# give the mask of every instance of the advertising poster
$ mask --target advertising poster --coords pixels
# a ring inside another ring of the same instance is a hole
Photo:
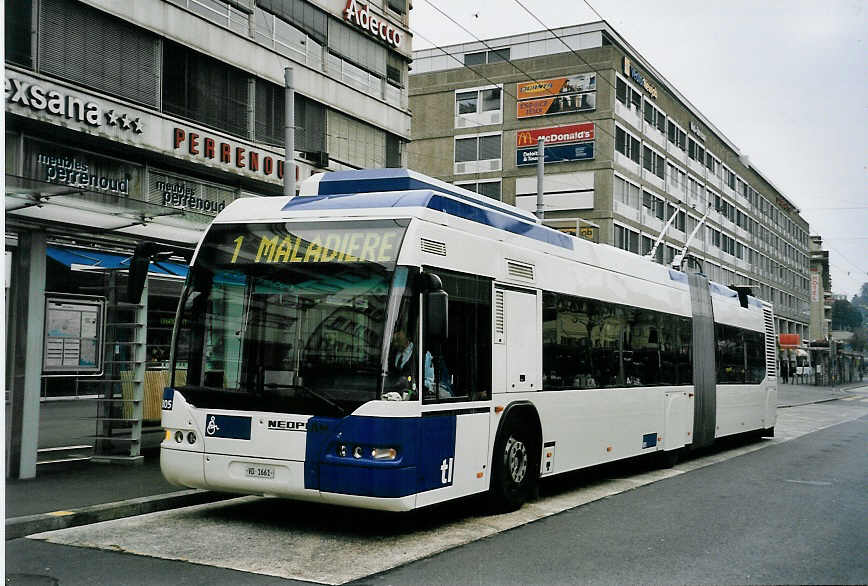
[[[517,84],[517,91],[516,95],[518,100],[562,95],[566,94],[596,91],[596,73],[587,73],[566,77],[521,83]]]
[[[535,146],[540,138],[544,138],[546,146],[561,144],[591,141],[595,139],[595,127],[594,123],[582,123],[551,127],[537,129],[519,130],[516,136],[516,147],[522,147]]]
[[[587,93],[563,95],[555,97],[527,100],[517,102],[517,118],[519,119],[550,115],[571,113],[594,110],[596,105],[596,91]]]
[[[594,142],[577,143],[551,146],[547,146],[544,150],[544,164],[594,159]],[[538,158],[536,146],[527,148],[518,148],[516,151],[516,166],[536,165]]]

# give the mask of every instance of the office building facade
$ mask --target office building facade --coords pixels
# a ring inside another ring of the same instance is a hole
[[[738,148],[608,24],[599,22],[414,52],[410,84],[410,106],[414,117],[408,162],[412,168],[529,210],[536,210],[536,144],[540,137],[545,139],[544,207],[546,224],[643,255],[649,253],[665,224],[675,216],[653,256],[657,262],[670,263],[704,217],[689,247],[704,272],[719,283],[753,286],[754,294],[775,304],[777,332],[807,334],[809,322],[809,227],[797,208]]]
[[[5,186],[6,256],[13,277],[7,283],[7,374],[14,409],[8,475],[30,477],[39,396],[118,397],[133,404],[105,418],[119,421],[115,428],[159,420],[159,399],[151,396],[164,380],[174,313],[185,270],[182,255],[191,251],[211,219],[235,198],[280,195],[290,167],[299,181],[318,171],[406,165],[406,145],[410,135],[407,81],[412,39],[408,26],[409,0],[5,0]],[[134,246],[145,240],[160,242],[177,254],[151,270],[147,295],[139,308],[124,306],[125,275]],[[293,67],[295,135],[291,167],[284,162],[285,67]],[[99,430],[107,452],[138,453],[123,446],[141,441],[126,437],[116,442]],[[142,325],[145,336],[132,335],[136,324]]]

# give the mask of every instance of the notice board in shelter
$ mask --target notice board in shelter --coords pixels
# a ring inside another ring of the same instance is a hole
[[[79,297],[46,297],[43,361],[43,375],[86,374],[96,375],[102,373],[104,339],[105,301],[101,298]]]

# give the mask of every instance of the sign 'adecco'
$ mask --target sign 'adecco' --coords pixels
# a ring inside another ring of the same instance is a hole
[[[399,46],[401,42],[401,34],[391,23],[370,11],[368,5],[360,3],[355,0],[348,0],[344,12],[345,20],[352,23],[395,47]]]

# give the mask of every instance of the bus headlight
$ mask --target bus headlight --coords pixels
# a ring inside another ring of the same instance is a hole
[[[190,430],[187,434],[187,440],[189,444],[195,444],[197,438],[195,432],[191,431]]]
[[[362,447],[360,446],[355,446],[353,450],[353,458],[358,459],[362,458]]]
[[[376,460],[392,460],[396,459],[397,454],[397,450],[393,448],[373,448],[371,451],[371,457]]]
[[[175,439],[176,443],[182,443],[184,438],[184,432],[179,430],[175,432]]]
[[[347,455],[347,446],[344,444],[338,444],[336,452],[339,457],[346,457]]]

